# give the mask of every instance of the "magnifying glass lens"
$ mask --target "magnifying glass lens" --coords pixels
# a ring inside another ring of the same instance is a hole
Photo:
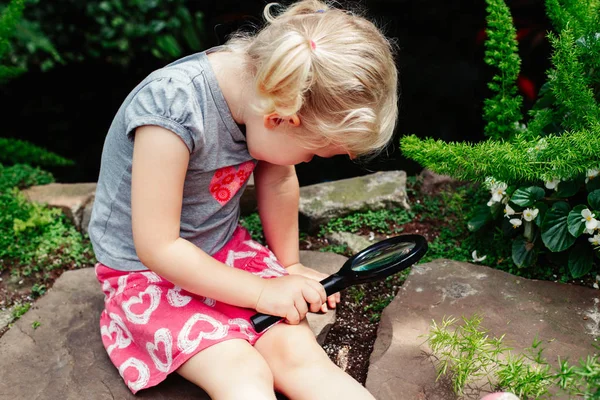
[[[351,269],[356,272],[363,271],[369,271],[378,269],[387,265],[395,261],[400,257],[408,255],[417,245],[413,242],[401,242],[397,243],[394,243],[377,249],[369,253],[360,259],[357,263],[352,265]]]

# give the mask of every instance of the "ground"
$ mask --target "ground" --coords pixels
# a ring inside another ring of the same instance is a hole
[[[355,233],[374,239],[380,239],[399,233],[423,235],[429,242],[429,250],[422,262],[437,258],[447,258],[462,261],[471,261],[471,245],[489,256],[485,264],[519,275],[541,279],[558,280],[591,287],[596,282],[592,275],[576,281],[569,280],[561,268],[548,264],[533,270],[515,270],[506,246],[498,245],[496,236],[487,242],[469,242],[466,227],[468,203],[482,203],[474,188],[462,183],[452,182],[439,186],[434,192],[422,193],[419,179],[413,177],[408,179],[407,190],[411,211],[399,210],[397,215],[389,212],[369,215],[359,218],[350,217],[332,224],[337,229],[344,226]],[[330,358],[361,383],[365,383],[369,365],[369,359],[376,337],[380,314],[393,299],[409,271],[405,271],[383,281],[351,287],[342,292],[342,300],[337,309],[337,320],[327,336],[324,347]],[[0,273],[0,310],[17,305],[12,314],[18,317],[28,309],[30,303],[45,292],[65,270],[74,269],[75,265],[67,265],[43,273],[27,268],[4,265]],[[345,248],[328,243],[322,234],[308,235],[302,233],[300,244],[302,250],[332,251],[351,256]],[[5,330],[0,329],[0,337]]]

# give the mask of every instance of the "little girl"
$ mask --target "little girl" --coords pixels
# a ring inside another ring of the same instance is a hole
[[[389,40],[367,19],[316,0],[302,0],[273,17],[269,3],[264,12],[268,25],[254,35],[234,34],[225,45],[180,59],[150,74],[126,98],[113,121],[105,141],[95,202],[89,232],[97,259],[96,273],[105,295],[105,309],[100,318],[101,338],[109,356],[132,393],[157,385],[174,371],[203,389],[214,399],[275,399],[275,389],[292,399],[373,399],[365,388],[333,364],[318,343],[306,322],[305,314],[335,308],[339,294],[328,297],[319,281],[326,276],[299,263],[298,217],[299,186],[293,165],[311,160],[314,155],[325,157],[344,154],[354,157],[376,152],[391,139],[397,117],[397,73]],[[248,232],[238,226],[240,197],[252,172],[254,176],[260,213],[268,249],[251,240]],[[286,321],[257,334],[248,319],[257,312],[281,316]]]

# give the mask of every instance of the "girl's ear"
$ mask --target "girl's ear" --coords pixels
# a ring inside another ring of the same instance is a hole
[[[300,121],[299,117],[295,114],[291,116],[286,117],[282,117],[277,113],[273,113],[264,116],[264,126],[268,129],[273,129],[280,125],[281,123],[286,122],[291,125],[295,127],[300,126]]]

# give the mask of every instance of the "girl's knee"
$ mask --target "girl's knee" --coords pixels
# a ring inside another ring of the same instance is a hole
[[[275,399],[274,390],[274,378],[269,366],[264,358],[246,342],[230,341],[221,343],[205,350],[193,357],[177,371],[180,375],[201,387],[214,399]]]
[[[274,371],[296,369],[304,367],[317,367],[332,363],[322,348],[317,342],[315,336],[307,325],[280,325],[272,328],[271,336],[264,336],[260,340],[267,339],[259,345],[258,349]],[[280,328],[276,332],[274,328]]]

